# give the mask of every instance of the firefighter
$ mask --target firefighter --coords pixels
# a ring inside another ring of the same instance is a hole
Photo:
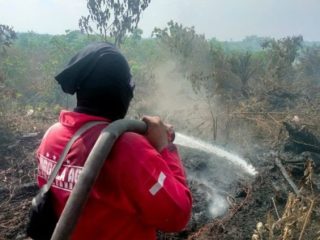
[[[156,116],[146,116],[142,119],[148,124],[148,130],[145,136],[133,133],[125,133],[118,139],[106,161],[92,190],[78,222],[72,235],[72,239],[137,239],[141,240],[156,239],[156,231],[174,232],[182,230],[186,225],[190,217],[192,204],[191,194],[186,182],[185,172],[176,148],[170,140],[170,129]],[[105,121],[105,124],[95,126],[83,134],[72,146],[51,188],[53,205],[56,216],[60,216],[67,200],[78,178],[87,157],[102,129],[111,122],[125,117],[131,100],[133,98],[134,84],[131,77],[129,65],[125,58],[116,47],[108,43],[92,43],[77,53],[56,77],[64,92],[70,94],[76,94],[77,100],[77,107],[72,111],[63,110],[60,114],[59,122],[50,127],[45,134],[37,151],[38,169],[38,183],[40,187],[45,184],[51,171],[68,141],[81,126],[90,121]]]

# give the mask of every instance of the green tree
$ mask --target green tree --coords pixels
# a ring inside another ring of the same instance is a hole
[[[231,70],[231,66],[229,58],[231,58],[229,56],[221,47],[217,46],[212,46],[210,50],[210,54],[213,72],[213,85],[214,89],[213,89],[215,93],[224,94],[226,91],[234,89],[236,84],[234,82],[235,77],[233,75]]]
[[[242,84],[242,92],[244,96],[248,96],[248,82],[251,77],[252,77],[256,70],[252,58],[252,54],[248,51],[244,53],[234,53],[230,59],[231,70],[240,80]]]
[[[137,42],[142,40],[142,36],[143,32],[141,29],[137,28],[134,30],[133,31],[131,37],[133,41]]]
[[[154,36],[159,40],[160,44],[169,50],[173,57],[177,59],[181,66],[181,71],[185,73],[186,77],[190,80],[193,85],[195,91],[199,91],[203,83],[209,81],[212,77],[212,60],[210,56],[210,45],[205,39],[204,35],[200,35],[196,33],[194,27],[185,27],[181,24],[175,23],[177,22],[170,21],[164,29],[155,28],[152,34]]]
[[[8,27],[10,26],[0,24],[0,82],[1,86],[0,91],[1,89],[0,94],[3,97],[4,94],[2,90],[3,85],[5,81],[5,75],[3,71],[3,63],[6,59],[5,56],[7,56],[6,51],[7,53],[7,48],[9,48],[13,43],[13,42],[17,37],[16,33],[15,32],[12,27]]]
[[[313,47],[308,47],[304,49],[300,58],[299,59],[299,69],[302,74],[311,80],[311,82],[316,84],[320,84],[320,56],[320,46],[311,46]]]
[[[247,52],[245,53],[235,53],[230,59],[231,67],[231,71],[240,78],[241,81],[244,86],[246,86],[249,79],[254,71],[252,68],[252,62],[251,57],[252,57],[251,53]]]
[[[11,44],[12,46],[13,41],[17,38],[17,36],[15,32],[12,27],[8,27],[10,26],[0,24],[0,54],[5,52],[7,47],[8,48]]]
[[[302,36],[294,36],[292,37],[288,37],[281,39],[277,40],[271,39],[273,40],[268,40],[262,43],[262,47],[268,51],[269,57],[269,71],[272,72],[273,77],[277,80],[288,80],[292,78],[294,73],[293,68],[293,64],[298,55],[300,49],[302,48],[303,38]]]
[[[194,29],[194,27],[185,27],[181,24],[176,23],[171,20],[164,29],[156,28],[153,31],[152,35],[159,39],[160,40],[162,44],[166,45],[169,49],[172,52],[180,55],[183,59],[187,59],[191,56],[193,47],[195,42],[195,40],[198,36],[199,38],[202,36],[197,35]]]
[[[99,34],[103,36],[104,40],[107,40],[108,35],[114,39],[114,43],[118,46],[122,44],[127,33],[133,32],[136,29],[139,22],[141,13],[147,8],[151,0],[87,0],[87,7],[89,11],[89,16],[82,16],[79,21],[79,26],[82,32],[89,34],[95,33],[95,29],[99,30]],[[92,21],[95,25],[95,28],[91,26]]]

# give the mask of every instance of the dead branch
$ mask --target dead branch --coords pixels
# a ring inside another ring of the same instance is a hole
[[[269,113],[267,113],[267,114],[276,124],[281,126],[282,124],[278,121]]]
[[[282,164],[278,157],[275,158],[275,163],[279,168],[282,174],[292,188],[297,196],[301,195],[300,194],[300,192],[297,187],[295,183],[292,181],[283,165]]]

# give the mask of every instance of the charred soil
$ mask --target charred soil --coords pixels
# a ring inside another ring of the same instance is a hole
[[[208,158],[205,154],[187,149],[181,149],[181,153],[189,178],[189,183],[193,196],[193,212],[192,217],[186,229],[178,234],[158,233],[158,239],[252,239],[256,240],[265,239],[290,239],[297,239],[302,234],[302,239],[318,239],[320,214],[318,201],[316,197],[319,193],[317,183],[319,159],[317,154],[303,152],[290,154],[280,151],[279,145],[276,149],[270,149],[251,156],[259,173],[253,178],[249,179],[239,176],[236,181],[222,182],[216,176],[224,170],[220,163],[209,163]],[[34,152],[45,130],[55,119],[49,119],[44,122],[32,124],[32,128],[28,127],[16,129],[14,125],[0,128],[1,143],[0,180],[0,239],[25,239],[25,229],[31,200],[38,190],[35,184],[36,165],[34,159]],[[226,210],[218,216],[213,217],[209,209],[216,192],[208,181],[218,185],[220,193],[228,204]],[[275,161],[276,158],[280,159],[289,176],[301,192],[301,195],[290,195],[295,193]],[[305,217],[301,219],[295,218],[288,213],[292,214],[296,212]],[[306,170],[310,159],[312,163],[312,169]],[[284,238],[285,231],[291,234],[291,238]],[[207,182],[201,178],[201,174],[208,176]],[[207,170],[213,168],[213,173]],[[289,143],[283,141],[282,145]],[[292,202],[288,203],[291,198]]]

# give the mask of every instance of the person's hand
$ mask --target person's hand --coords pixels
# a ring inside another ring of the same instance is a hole
[[[146,137],[152,146],[159,152],[160,152],[174,139],[171,139],[173,135],[173,126],[164,124],[160,118],[161,117],[155,116],[145,116],[141,119],[147,124],[148,129],[146,135]]]

